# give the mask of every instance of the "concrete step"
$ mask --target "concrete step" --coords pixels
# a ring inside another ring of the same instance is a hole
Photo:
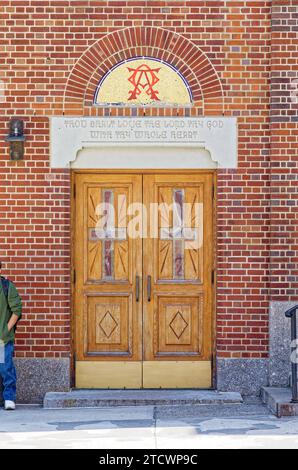
[[[66,408],[89,407],[133,406],[159,405],[204,404],[237,404],[242,403],[242,396],[237,392],[220,392],[209,390],[170,390],[166,389],[160,390],[87,390],[75,389],[68,392],[47,392],[44,398],[44,408]]]
[[[268,407],[270,411],[278,417],[298,416],[298,403],[291,403],[292,393],[290,388],[266,387],[262,387],[261,392],[261,396],[262,400]]]

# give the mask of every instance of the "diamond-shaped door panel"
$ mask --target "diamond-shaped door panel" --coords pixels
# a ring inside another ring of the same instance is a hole
[[[188,326],[188,324],[185,320],[181,312],[178,310],[172,321],[170,323],[170,325],[169,325],[172,330],[177,338],[179,340]]]
[[[169,346],[174,345],[189,345],[191,341],[191,308],[189,304],[179,305],[174,304],[169,300],[169,304],[165,306],[165,326],[166,330],[165,345]]]
[[[96,344],[109,343],[119,343],[120,339],[120,330],[119,326],[120,320],[120,303],[115,303],[114,305],[108,304],[100,304],[102,303],[96,305]]]
[[[118,326],[118,324],[114,317],[110,312],[108,309],[104,316],[99,323],[99,326],[106,338],[110,339],[111,336],[114,332]],[[116,306],[119,307],[119,306],[120,305]]]
[[[164,296],[162,295],[157,297],[158,302],[154,317],[154,330],[156,333],[154,340],[154,352],[156,357],[166,357],[174,354],[178,356],[186,354],[199,357],[201,353],[201,338],[200,331],[202,319],[202,295],[182,297],[176,296]]]
[[[121,356],[130,355],[132,346],[131,330],[128,328],[132,313],[130,295],[124,296],[116,294],[110,296],[106,295],[100,296],[101,295],[87,296],[87,335],[85,349],[87,356],[101,355],[113,353],[119,353]]]

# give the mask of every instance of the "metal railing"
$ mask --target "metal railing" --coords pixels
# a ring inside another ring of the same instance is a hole
[[[298,369],[296,349],[297,349],[297,315],[298,305],[296,305],[285,312],[285,316],[291,319],[291,349],[292,349],[291,353],[292,381],[292,403],[298,403],[298,384],[297,382],[298,378],[297,369]]]

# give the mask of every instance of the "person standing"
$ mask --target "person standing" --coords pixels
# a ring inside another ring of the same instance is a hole
[[[1,275],[2,263],[0,260],[0,376],[2,376],[4,405],[5,410],[15,410],[16,392],[16,372],[13,359],[14,353],[14,345],[16,324],[20,319],[22,315],[22,302],[19,294],[15,286],[12,282]]]

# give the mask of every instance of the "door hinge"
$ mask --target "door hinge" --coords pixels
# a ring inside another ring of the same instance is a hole
[[[74,268],[72,271],[72,283],[75,284],[76,282],[76,271]]]
[[[215,269],[212,269],[211,274],[211,281],[213,285],[215,281]]]
[[[215,197],[215,185],[213,182],[212,187],[212,198],[214,201]]]
[[[76,185],[74,182],[73,189],[73,197],[75,200],[76,196]]]

